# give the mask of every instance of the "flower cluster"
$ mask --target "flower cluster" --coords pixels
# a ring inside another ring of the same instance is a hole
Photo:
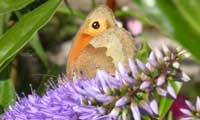
[[[115,120],[120,119],[125,120],[132,119],[137,120],[141,120],[142,116],[147,116],[153,119],[159,117],[158,112],[158,104],[155,98],[159,98],[159,95],[168,97],[172,98],[176,98],[176,93],[171,83],[175,80],[181,82],[189,81],[189,77],[184,73],[183,73],[179,67],[179,61],[185,53],[183,51],[175,50],[170,50],[165,46],[162,51],[156,50],[151,52],[149,58],[145,64],[141,61],[137,59],[129,59],[129,68],[124,67],[123,64],[119,63],[119,67],[114,76],[109,74],[104,71],[98,70],[95,78],[91,79],[79,79],[75,81],[69,81],[64,75],[60,79],[66,82],[64,84],[56,86],[52,89],[48,91],[43,97],[40,97],[34,93],[25,98],[19,99],[17,103],[13,106],[6,110],[3,116],[3,120],[18,119],[26,120],[31,119],[38,119],[45,120],[50,119],[67,120],[65,119],[76,120],[78,119],[83,120],[111,120],[109,119]]]
[[[196,120],[200,119],[200,97],[198,96],[196,100],[196,105],[195,106],[193,105],[192,104],[190,101],[186,100],[185,103],[187,104],[188,108],[189,109],[183,108],[182,108],[179,110],[187,116],[187,117],[182,118],[181,120]]]

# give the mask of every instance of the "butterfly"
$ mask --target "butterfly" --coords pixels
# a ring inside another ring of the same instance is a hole
[[[83,78],[91,78],[95,77],[97,69],[104,70],[110,74],[114,74],[118,66],[118,63],[121,62],[127,67],[128,65],[128,59],[134,57],[135,53],[134,41],[130,33],[123,28],[118,27],[113,13],[112,10],[105,5],[100,5],[89,14],[85,21],[76,35],[73,41],[70,52],[69,53],[66,68],[66,73],[69,78],[73,78],[71,77],[76,76]]]

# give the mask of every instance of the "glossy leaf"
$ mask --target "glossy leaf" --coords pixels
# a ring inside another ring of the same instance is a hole
[[[0,36],[2,36],[4,32],[8,29],[7,26],[8,28],[7,23],[10,17],[10,14],[3,14],[1,15],[0,16]]]
[[[11,73],[11,67],[10,65],[5,68],[7,69],[5,69],[1,72],[0,73],[0,106],[4,108],[6,108],[13,102],[14,102],[16,97],[15,90],[14,86],[13,81],[10,77]]]
[[[175,39],[176,40],[184,47],[190,52],[191,52],[198,62],[200,62],[200,46],[199,48],[200,40],[200,12],[199,14],[200,1],[198,0],[133,0],[137,5],[140,10],[152,21],[156,27],[160,29],[161,32]]]
[[[8,12],[22,8],[28,4],[34,1],[35,0],[0,0],[0,14],[6,12]]]
[[[14,56],[12,57],[5,62],[0,68],[0,72],[2,72],[10,63],[14,58],[16,56]]]
[[[17,23],[1,37],[0,42],[0,67],[9,59],[13,56],[29,42],[34,33],[36,33],[41,27],[45,25],[55,12],[61,1],[59,0],[50,0],[48,1],[29,13],[22,17],[18,23]]]
[[[13,102],[15,101],[15,96],[16,96],[14,87],[13,82],[13,80],[11,79],[7,79],[3,80],[0,80],[0,105],[4,107],[5,108],[9,106],[7,105],[9,105]]]
[[[9,20],[11,14],[4,14],[0,15],[0,36],[2,36],[8,28],[7,24]],[[12,59],[12,58],[8,60],[7,59],[6,63],[3,64],[1,68],[0,66],[0,72],[2,72],[8,65]]]

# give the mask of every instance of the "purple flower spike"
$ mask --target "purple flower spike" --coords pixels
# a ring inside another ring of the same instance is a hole
[[[150,55],[146,64],[137,59],[128,59],[130,69],[128,69],[121,63],[119,63],[118,70],[116,70],[115,75],[111,74],[101,70],[97,70],[96,77],[91,79],[84,78],[80,78],[77,76],[75,76],[73,82],[69,80],[63,75],[59,77],[59,84],[57,85],[54,83],[50,82],[50,86],[46,93],[41,97],[33,93],[27,97],[21,98],[3,114],[3,120],[27,120],[31,119],[38,120],[64,120],[68,119],[73,120],[116,120],[120,119],[125,120],[129,120],[134,118],[134,120],[141,120],[144,114],[147,117],[156,119],[158,116],[158,106],[157,102],[153,99],[155,95],[159,94],[159,95],[172,98],[176,98],[176,93],[174,89],[170,84],[169,77],[180,82],[185,82],[189,80],[189,78],[186,74],[181,71],[180,67],[173,67],[174,62],[175,63],[179,64],[179,54],[183,55],[177,51],[170,51],[169,49],[163,48],[162,52],[157,49],[153,52],[152,51]],[[190,102],[186,102],[190,110],[182,110],[183,113],[190,115],[186,118],[200,118],[200,98],[197,96],[197,101],[194,107]]]
[[[79,114],[79,119],[83,120],[91,118],[92,119],[93,118],[97,118],[97,117],[105,112],[102,108],[97,108],[90,106],[81,106],[77,107],[73,107],[73,110],[77,113]]]
[[[143,64],[140,60],[136,59],[136,62],[138,66],[143,72],[147,72],[147,69],[144,63]]]
[[[187,109],[182,109],[181,107],[180,111],[186,115],[188,116],[192,116],[192,112],[191,111]]]
[[[159,63],[162,64],[163,60],[163,55],[159,49],[155,49],[155,54]]]
[[[196,111],[200,113],[200,97],[198,96],[197,95],[196,104]]]
[[[122,81],[119,79],[112,77],[110,77],[109,82],[108,80],[109,84],[113,87],[110,88],[114,89],[117,88],[121,88],[123,85]],[[117,72],[116,71],[116,75],[119,75]],[[120,78],[119,76],[117,77]]]
[[[158,64],[155,56],[155,53],[152,51],[150,54],[148,61],[149,61],[149,62],[153,67],[157,67]]]
[[[128,75],[128,73],[124,65],[120,62],[119,61],[118,68],[118,69],[121,75]]]
[[[156,101],[157,100],[153,100],[150,102],[150,106],[152,110],[154,113],[154,114],[158,115],[158,105]]]
[[[154,69],[153,65],[151,65],[148,61],[145,66],[146,66],[146,67],[150,72],[154,72],[155,68]]]
[[[131,105],[131,109],[133,116],[134,120],[141,120],[141,115],[138,107],[137,104],[136,104],[132,102]]]
[[[185,101],[186,105],[188,106],[190,110],[194,111],[195,109],[195,108],[190,101],[186,100]]]
[[[156,90],[159,95],[166,97],[167,95],[167,91],[161,88],[157,88]]]
[[[167,88],[167,90],[170,96],[174,99],[176,99],[176,93],[174,89],[171,85],[172,84],[168,83]]]
[[[118,116],[120,112],[120,108],[115,108],[109,113],[109,117],[112,119],[117,120]]]
[[[102,88],[105,93],[109,93],[109,89],[106,83],[105,77],[103,75],[103,71],[97,70],[97,75],[99,79],[100,85],[101,83]]]
[[[150,106],[151,105],[148,105],[146,101],[142,101],[141,104],[142,109],[144,109],[144,111],[151,115],[153,115],[153,112]]]
[[[194,104],[193,106],[191,102],[186,100],[187,101],[185,101],[188,107],[188,109],[186,108],[181,108],[180,111],[188,117],[181,118],[181,120],[199,120],[200,118],[200,98],[198,95],[196,101],[195,107]]]
[[[182,79],[181,77],[182,81],[186,82],[190,81],[190,78],[186,73],[182,72]]]
[[[170,54],[170,50],[169,49],[165,44],[162,44],[162,47],[165,54],[168,55]]]
[[[114,79],[107,73],[105,71],[101,71],[101,76],[104,79],[104,81],[102,81],[102,84],[107,86],[108,90],[109,93],[113,89],[114,86],[110,83],[115,81],[112,81]],[[101,80],[100,80],[101,81]],[[101,82],[100,83],[101,83]]]
[[[136,81],[134,79],[129,76],[127,71],[125,67],[122,63],[119,63],[118,66],[118,68],[120,75],[118,75],[118,77],[122,76],[120,77],[123,78],[126,83],[132,84]]]
[[[136,63],[135,62],[133,59],[128,59],[129,63],[129,66],[131,70],[131,72],[136,79],[139,75]]]
[[[140,89],[144,89],[142,90],[146,89],[150,87],[151,83],[150,81],[146,81],[142,82],[142,84],[140,85]]]
[[[100,94],[101,95],[97,95],[94,97],[98,100],[97,101],[104,103],[111,103],[113,99],[112,97]]]
[[[132,119],[132,115],[131,115],[129,110],[128,109],[124,109],[122,112],[122,120],[131,120]]]
[[[118,107],[119,107],[123,106],[129,102],[128,96],[127,98],[126,96],[121,98],[117,101],[116,102],[115,106]]]
[[[160,86],[164,84],[165,82],[165,77],[166,76],[162,75],[158,77],[157,82],[157,86]]]

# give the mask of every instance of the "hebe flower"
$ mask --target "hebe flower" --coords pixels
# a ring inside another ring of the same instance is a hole
[[[129,69],[125,68],[123,64],[119,62],[119,67],[114,76],[106,72],[101,70],[97,70],[96,78],[90,79],[80,79],[73,81],[68,80],[65,76],[60,77],[60,81],[64,81],[64,83],[53,87],[54,88],[50,90],[42,97],[40,97],[34,93],[24,98],[18,100],[15,105],[6,110],[3,116],[4,120],[16,119],[21,120],[37,119],[46,120],[52,119],[56,120],[67,120],[65,119],[76,120],[78,119],[83,120],[115,120],[119,119],[126,120],[132,119],[137,120],[141,120],[141,116],[147,116],[153,119],[159,117],[158,112],[158,104],[156,100],[156,96],[160,95],[172,98],[176,98],[176,94],[174,89],[170,83],[170,81],[176,80],[180,82],[188,81],[189,77],[179,69],[179,61],[185,52],[177,50],[171,51],[165,46],[162,51],[156,50],[151,53],[148,60],[145,65],[141,60],[135,59],[129,59]]]
[[[181,120],[199,120],[200,118],[200,98],[199,95],[196,99],[196,103],[194,106],[190,101],[186,100],[185,101],[186,105],[187,103],[188,109],[184,108],[182,108],[179,110],[187,116],[187,117],[182,118]]]
[[[173,119],[177,120],[181,118],[186,117],[186,115],[180,111],[180,108],[188,108],[186,103],[185,102],[186,99],[185,98],[183,95],[179,94],[176,99],[171,106],[169,111],[172,112]]]

